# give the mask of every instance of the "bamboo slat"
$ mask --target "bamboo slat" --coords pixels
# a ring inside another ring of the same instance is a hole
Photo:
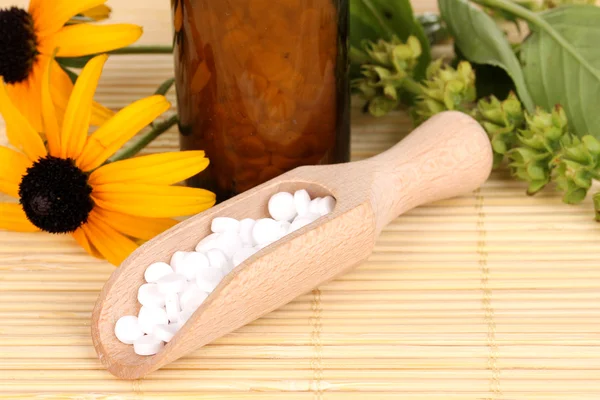
[[[292,303],[139,381],[117,381],[101,367],[90,342],[89,317],[99,291],[114,267],[89,257],[68,237],[0,232],[0,399],[84,399],[345,400],[395,400],[401,398],[424,400],[492,399],[499,400],[598,400],[600,395],[600,226],[593,221],[593,207],[590,199],[579,206],[566,206],[560,202],[560,194],[550,189],[533,198],[525,196],[525,185],[509,178],[507,171],[497,171],[483,188],[474,193],[418,209],[392,223],[382,235],[370,260],[353,272],[296,299]],[[115,109],[152,92],[158,84],[174,74],[170,56],[115,56],[108,62],[96,99]],[[410,118],[401,112],[378,120],[359,113],[358,104],[352,115],[354,160],[369,157],[388,148],[411,130]],[[110,1],[116,21],[141,23],[146,29],[141,44],[169,44],[171,32],[168,0]],[[169,132],[154,143],[148,152],[177,151],[177,133]],[[435,0],[414,2],[417,12],[435,10]],[[27,4],[27,0],[0,0],[0,7]],[[0,145],[7,141],[0,125]]]

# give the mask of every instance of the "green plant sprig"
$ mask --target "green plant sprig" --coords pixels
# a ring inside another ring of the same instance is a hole
[[[570,204],[578,204],[586,198],[594,180],[600,180],[600,141],[589,135],[579,138],[570,130],[567,116],[563,108],[558,104],[550,113],[539,107],[529,114],[515,93],[511,92],[503,101],[493,96],[476,101],[476,78],[471,63],[462,60],[455,69],[440,59],[430,64],[427,70],[426,77],[422,82],[417,82],[412,75],[412,69],[420,53],[416,39],[410,38],[405,44],[395,38],[392,42],[365,43],[369,59],[362,69],[363,77],[354,81],[353,85],[367,101],[367,110],[374,116],[384,115],[396,108],[407,95],[415,100],[410,105],[414,121],[418,124],[443,111],[457,110],[470,114],[481,123],[488,134],[494,153],[494,167],[499,168],[506,159],[514,177],[528,183],[528,195],[534,195],[552,182],[564,193],[563,202]],[[597,218],[600,222],[600,192],[594,196]]]

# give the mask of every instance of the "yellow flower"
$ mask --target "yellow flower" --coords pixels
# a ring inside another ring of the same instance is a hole
[[[41,107],[41,80],[44,67],[57,48],[56,57],[76,57],[108,52],[134,43],[142,35],[142,27],[130,24],[117,24],[97,26],[84,23],[64,26],[75,16],[94,11],[102,12],[106,0],[31,0],[28,11],[15,7],[0,10],[0,74],[7,86],[7,91],[14,104],[38,132],[42,132]],[[52,99],[58,109],[64,111],[66,107],[73,85],[67,74],[55,63],[51,92]],[[92,124],[98,125],[112,116],[112,112],[94,102]]]
[[[40,98],[46,144],[33,126],[9,99],[6,85],[0,80],[0,113],[4,116],[9,140],[20,152],[0,146],[0,191],[19,199],[19,203],[0,203],[0,229],[29,232],[71,233],[80,245],[92,255],[105,258],[117,266],[137,247],[136,239],[147,240],[173,226],[177,222],[169,218],[181,215],[192,215],[211,207],[215,202],[214,194],[205,190],[172,185],[203,171],[209,164],[202,151],[178,152],[145,156],[106,164],[108,159],[137,133],[171,107],[164,96],[156,95],[138,101],[126,107],[88,136],[92,107],[92,101],[107,55],[94,58],[86,65],[73,89],[61,123],[51,99],[50,84],[56,71],[50,59],[44,67]]]

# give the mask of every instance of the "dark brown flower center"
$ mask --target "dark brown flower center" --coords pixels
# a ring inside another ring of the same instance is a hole
[[[72,159],[65,159],[48,156],[39,160],[30,167],[22,179],[19,189],[20,202],[29,221],[42,230],[51,233],[67,233],[72,232],[87,222],[90,213],[93,208],[94,204],[91,198],[92,188],[88,182],[88,175],[76,166]]]
[[[7,9],[0,9],[0,74],[6,83],[11,84],[22,82],[28,78],[31,72],[37,56],[37,38],[35,33],[33,20],[30,14],[24,10],[16,7],[12,7]]]

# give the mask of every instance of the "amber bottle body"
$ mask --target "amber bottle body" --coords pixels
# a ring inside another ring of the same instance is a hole
[[[215,191],[220,201],[249,189],[298,166],[347,162],[349,158],[349,91],[347,53],[348,6],[345,0],[172,0],[175,25],[175,60],[182,150],[205,150],[211,163],[208,169],[188,183]]]

